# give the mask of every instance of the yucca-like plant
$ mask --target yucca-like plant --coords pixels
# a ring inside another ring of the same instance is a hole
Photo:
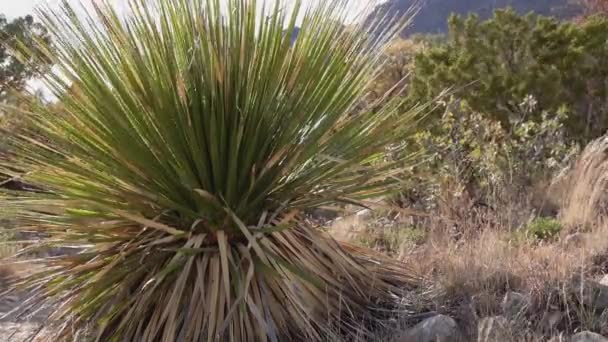
[[[331,0],[317,7],[303,8],[297,1],[292,11],[285,11],[283,0],[263,3],[252,0],[133,0],[127,15],[119,15],[110,5],[99,6],[87,17],[65,3],[57,10],[40,13],[52,33],[58,51],[51,56],[59,71],[46,77],[50,88],[61,98],[61,105],[26,113],[33,133],[16,135],[12,142],[20,158],[18,164],[3,169],[41,190],[4,195],[3,207],[18,211],[19,230],[42,233],[44,247],[81,246],[78,254],[47,258],[42,267],[14,286],[34,291],[21,310],[35,308],[41,303],[57,303],[52,319],[59,323],[50,339],[73,340],[92,332],[102,341],[259,341],[324,340],[332,332],[350,335],[364,333],[366,324],[376,322],[417,280],[400,265],[381,259],[371,252],[340,244],[301,219],[303,209],[345,203],[353,204],[388,193],[397,187],[404,160],[394,157],[420,109],[403,112],[401,99],[385,100],[371,110],[361,110],[357,103],[377,73],[381,46],[396,29],[383,32],[359,25],[343,27],[344,6]],[[294,31],[297,18],[302,18],[297,39]]]

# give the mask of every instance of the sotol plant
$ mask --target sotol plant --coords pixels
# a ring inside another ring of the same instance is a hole
[[[345,15],[344,6],[332,1],[315,8],[304,8],[297,2],[292,11],[285,11],[283,0],[261,4],[253,0],[133,0],[126,17],[105,4],[86,17],[65,3],[59,10],[40,13],[53,36],[58,52],[49,56],[60,70],[45,79],[62,101],[59,112],[42,107],[27,115],[33,133],[15,136],[12,143],[21,160],[5,170],[42,190],[37,192],[5,194],[3,205],[17,210],[21,230],[41,233],[43,246],[82,246],[78,254],[45,259],[45,266],[13,286],[33,290],[34,295],[21,309],[35,308],[41,303],[58,303],[52,317],[59,323],[50,339],[73,340],[92,332],[102,341],[323,340],[332,331],[351,335],[362,332],[362,323],[376,322],[401,293],[417,283],[401,266],[376,257],[373,253],[338,243],[299,219],[302,209],[338,203],[355,203],[399,188],[402,160],[390,159],[411,127],[420,108],[404,113],[399,98],[368,111],[355,108],[367,86],[378,73],[378,56],[391,33],[367,35],[364,26],[344,27],[339,19]],[[303,19],[296,39],[293,31],[299,15]],[[16,169],[28,171],[25,175],[14,174]]]

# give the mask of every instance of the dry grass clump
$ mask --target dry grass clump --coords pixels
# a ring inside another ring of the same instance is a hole
[[[444,294],[436,303],[434,310],[450,312],[465,323],[469,323],[469,329],[475,329],[475,323],[481,318],[500,314],[500,303],[508,290],[530,295],[534,306],[526,319],[532,332],[549,333],[542,325],[543,317],[552,310],[569,310],[571,315],[563,321],[564,328],[572,328],[576,326],[591,329],[598,329],[585,321],[584,312],[580,312],[568,289],[573,278],[590,278],[602,271],[601,259],[608,255],[608,241],[605,237],[608,232],[606,226],[589,234],[583,246],[569,247],[562,243],[540,244],[527,240],[519,240],[510,233],[487,230],[481,233],[477,238],[464,241],[454,241],[443,234],[433,233],[427,242],[405,257],[406,263],[416,266],[420,272],[425,272],[428,279],[444,290]]]
[[[584,299],[578,288],[581,282],[596,280],[603,274],[608,273],[608,225],[597,226],[573,243],[564,234],[554,241],[541,241],[512,232],[488,228],[475,235],[471,234],[459,239],[443,228],[430,229],[424,237],[424,243],[412,243],[411,235],[397,229],[376,226],[378,233],[374,241],[381,251],[394,255],[427,280],[428,292],[418,297],[417,315],[408,315],[410,324],[417,317],[421,320],[436,313],[446,314],[457,320],[465,335],[475,340],[479,322],[484,318],[504,314],[501,304],[507,293],[518,292],[529,298],[530,306],[517,317],[508,317],[513,327],[513,341],[537,341],[566,332],[587,330],[608,334],[608,322],[603,315],[598,316],[591,308],[583,304]],[[351,231],[351,237],[358,243],[369,243],[374,229],[360,229],[357,236]],[[403,239],[400,250],[387,249],[394,244],[377,242],[388,235],[392,238],[398,236]],[[342,228],[361,222],[360,218],[353,218],[337,225]],[[400,227],[407,231],[412,227]]]
[[[0,291],[2,291],[6,287],[9,280],[14,274],[14,272],[13,268],[9,265],[0,265]]]
[[[13,276],[15,272],[14,267],[7,262],[6,259],[11,257],[17,253],[19,246],[15,242],[10,240],[10,235],[3,231],[5,229],[0,225],[0,292],[3,290],[8,279]]]
[[[331,226],[336,238],[362,243],[389,254],[414,267],[416,272],[424,276],[437,294],[431,301],[422,300],[418,311],[446,314],[456,319],[466,334],[474,340],[481,318],[506,314],[502,302],[508,293],[517,292],[530,299],[528,307],[515,317],[507,317],[513,325],[513,341],[543,341],[551,336],[589,330],[608,336],[608,312],[597,312],[588,298],[586,289],[608,273],[608,226],[605,219],[608,206],[608,137],[591,143],[571,167],[553,180],[550,186],[542,186],[542,194],[531,192],[529,197],[544,198],[543,202],[559,203],[559,211],[555,217],[538,217],[530,214],[542,215],[533,200],[522,199],[506,205],[479,209],[470,206],[459,208],[457,203],[450,203],[460,215],[447,215],[445,210],[423,218],[412,219],[375,213],[367,220],[355,216],[337,221]],[[551,227],[546,236],[539,228]],[[412,231],[423,232],[412,237]]]
[[[572,168],[563,172],[554,181],[551,188],[554,193],[562,199],[560,214],[561,221],[567,226],[578,228],[598,223],[598,218],[605,216],[608,203],[608,137],[603,137],[592,142],[587,146]]]

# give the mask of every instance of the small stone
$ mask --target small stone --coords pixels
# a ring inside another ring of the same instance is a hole
[[[556,326],[560,323],[563,318],[563,313],[559,311],[554,311],[550,312],[545,312],[541,320],[541,328],[546,332],[552,332],[554,331]]]
[[[478,342],[508,341],[512,338],[512,335],[508,320],[502,316],[497,316],[493,317],[487,317],[481,320],[478,325]]]
[[[339,213],[337,211],[328,209],[320,208],[317,208],[307,211],[307,213],[313,220],[323,222],[328,222],[336,219],[339,217]]]
[[[514,319],[523,316],[531,305],[531,301],[530,297],[520,293],[516,292],[509,291],[505,295],[501,304],[502,311],[504,316],[510,319]]]
[[[608,342],[608,339],[596,333],[585,331],[587,332],[576,333],[578,334],[573,335],[569,341],[572,342]]]
[[[49,249],[46,254],[51,257],[60,256],[75,255],[79,253],[84,249],[80,247],[64,246],[66,247],[54,247]]]
[[[365,210],[358,211],[356,214],[357,217],[362,220],[367,220],[372,218],[373,214],[372,210],[368,209],[363,209]]]
[[[462,336],[455,321],[451,318],[444,315],[437,315],[423,321],[406,332],[393,341],[398,342],[457,342],[462,340]]]

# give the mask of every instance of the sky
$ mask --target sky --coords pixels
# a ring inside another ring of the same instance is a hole
[[[60,2],[58,0],[0,0],[0,13],[5,15],[9,18],[12,18],[28,14],[32,14],[34,7],[42,3],[48,2],[52,4]],[[349,13],[353,16],[361,12],[364,7],[370,4],[375,4],[384,1],[382,0],[349,0]],[[126,6],[128,0],[108,0],[112,3],[118,6]],[[81,1],[85,3],[96,0],[68,0],[76,5]],[[306,4],[313,3],[316,1],[323,1],[321,0],[302,0]]]
[[[34,14],[34,8],[39,5],[44,4],[56,5],[62,0],[0,0],[0,13],[6,16],[9,20],[13,18],[29,14]],[[346,0],[348,3],[348,16],[347,20],[352,22],[355,18],[360,17],[361,12],[368,6],[378,4],[386,0]],[[33,80],[28,83],[31,90],[42,90],[45,97],[51,100],[54,99],[39,80]],[[111,3],[119,8],[126,8],[129,0],[107,0]],[[67,0],[72,4],[77,5],[81,3],[87,4],[97,0]],[[320,1],[338,1],[336,0],[302,0],[305,6]],[[283,0],[288,3],[295,0]],[[275,0],[266,0],[271,2]]]

